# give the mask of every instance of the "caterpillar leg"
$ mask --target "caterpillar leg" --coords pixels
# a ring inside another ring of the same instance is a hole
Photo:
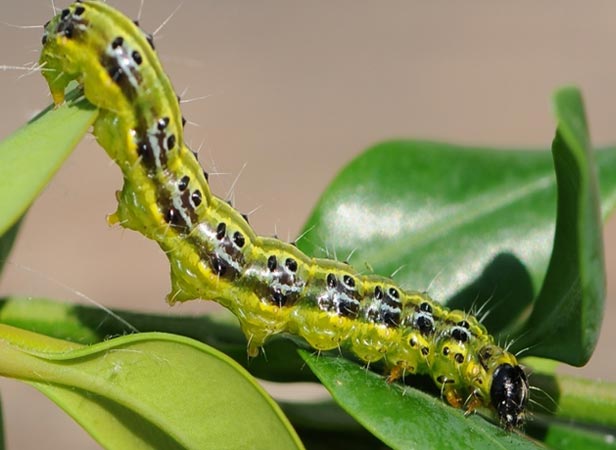
[[[478,408],[482,406],[482,402],[479,396],[474,392],[467,398],[467,399],[465,403],[464,404],[464,409],[465,411],[463,415],[468,416],[474,413]]]
[[[464,410],[464,415],[468,416],[474,413],[478,408],[482,406],[482,402],[479,396],[473,392],[465,400],[455,388],[446,386],[444,389],[443,394],[448,403],[452,406],[456,408]]]
[[[248,339],[247,348],[247,354],[249,358],[253,358],[259,356],[260,353],[264,343],[263,341],[258,340],[252,335],[248,336],[247,334]]]
[[[403,368],[398,365],[396,365],[390,369],[386,379],[387,383],[392,383],[401,378],[403,374]]]
[[[415,373],[415,367],[407,365],[407,364],[399,363],[389,369],[388,368],[387,379],[387,383],[392,383],[398,380],[403,378],[407,374],[411,374]]]
[[[447,402],[452,406],[456,408],[462,408],[464,404],[464,399],[457,390],[452,384],[445,384],[443,388],[443,395]]]

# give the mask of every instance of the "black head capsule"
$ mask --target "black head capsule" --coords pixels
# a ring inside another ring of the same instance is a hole
[[[520,366],[515,366],[505,363],[497,367],[492,377],[492,384],[490,390],[491,403],[497,412],[501,425],[505,428],[510,430],[521,426],[524,421],[524,415],[529,395],[529,388],[527,379],[525,374]]]

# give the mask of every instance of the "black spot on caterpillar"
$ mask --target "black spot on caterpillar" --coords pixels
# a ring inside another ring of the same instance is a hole
[[[257,236],[242,215],[210,192],[207,177],[183,137],[183,122],[178,99],[154,52],[153,40],[128,18],[102,2],[86,1],[68,6],[45,26],[41,62],[46,68],[44,74],[56,103],[64,101],[64,91],[70,80],[80,81],[87,99],[101,110],[93,129],[96,139],[122,170],[125,184],[118,196],[119,206],[111,221],[137,231],[159,243],[170,260],[172,289],[167,299],[171,303],[199,298],[213,299],[234,312],[247,338],[249,354],[254,356],[270,336],[284,332],[298,335],[318,351],[346,346],[364,363],[382,361],[389,371],[389,380],[395,380],[405,373],[429,374],[451,405],[471,411],[483,404],[494,409],[505,429],[522,424],[528,399],[528,382],[514,355],[495,344],[494,339],[474,316],[458,310],[448,310],[423,293],[404,290],[389,279],[373,275],[360,275],[349,265],[333,260],[311,258],[289,243]]]

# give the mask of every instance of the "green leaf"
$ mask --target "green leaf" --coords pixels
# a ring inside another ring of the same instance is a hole
[[[613,213],[616,208],[616,177],[613,175],[616,168],[616,148],[611,147],[596,150],[594,153],[595,161],[597,165],[597,172],[599,180],[599,193],[601,205],[601,215],[604,222]]]
[[[305,227],[306,236],[298,245],[310,255],[320,256],[322,246],[342,259],[352,253],[351,264],[360,269],[367,265],[377,273],[387,276],[396,272],[395,279],[403,288],[428,291],[433,297],[454,307],[468,309],[473,302],[478,308],[486,301],[491,312],[485,324],[495,333],[521,314],[532,302],[543,279],[551,247],[555,216],[555,178],[548,153],[465,147],[447,144],[416,141],[396,141],[380,144],[361,155],[344,168],[323,194]]]
[[[464,417],[463,411],[447,406],[439,399],[414,389],[406,388],[397,384],[388,384],[383,382],[383,378],[343,358],[313,355],[306,351],[300,350],[301,355],[309,366],[333,396],[337,403],[373,434],[389,446],[396,449],[418,448],[427,449],[431,448],[515,449],[533,449],[540,448],[527,438],[516,433],[510,433],[478,416]]]
[[[578,364],[585,362],[594,348],[603,310],[604,283],[599,196],[603,199],[603,216],[614,210],[616,195],[616,148],[604,149],[597,154],[602,184],[598,189],[579,91],[570,88],[557,92],[556,99],[559,125],[553,151],[558,181],[548,152],[502,151],[456,147],[452,145],[409,141],[392,142],[379,145],[358,158],[343,170],[326,191],[305,227],[306,237],[299,246],[310,254],[322,255],[322,247],[341,258],[353,252],[352,262],[357,268],[366,265],[385,276],[401,267],[395,278],[403,286],[420,290],[432,285],[430,292],[453,307],[465,309],[480,305],[490,298],[488,328],[507,335],[521,326],[538,293],[537,306],[516,348],[530,347],[528,353]],[[366,411],[363,402],[370,404],[367,392],[357,389],[357,403],[348,404],[350,393],[343,390],[336,395],[339,386],[330,379],[328,388],[350,414],[379,436],[375,423],[383,412]],[[557,187],[559,196],[557,239],[547,281],[544,285],[553,242]],[[566,342],[561,338],[570,327],[574,330]],[[319,368],[315,373],[327,385]],[[606,410],[615,413],[610,404]]]
[[[297,354],[295,344],[285,340],[278,340],[266,345],[267,360],[262,357],[248,361],[246,357],[245,339],[235,323],[213,317],[175,316],[115,311],[121,317],[142,331],[179,331],[182,326],[184,334],[214,346],[232,357],[257,377],[277,381],[304,381],[314,379]],[[129,328],[103,310],[40,299],[10,298],[0,301],[0,322],[25,328],[59,338],[90,344],[130,332]],[[534,409],[535,416],[545,415],[547,411],[561,419],[616,428],[616,384],[601,381],[587,380],[561,375],[553,375],[553,370],[548,366],[550,374],[539,373],[535,369],[530,381],[535,388],[531,398],[540,405]],[[287,405],[283,408],[294,424],[306,430],[305,434],[314,435],[314,430],[350,431],[354,430],[352,420],[326,405]],[[531,358],[523,361],[536,369],[538,361],[546,366],[550,361]]]
[[[25,297],[0,298],[0,322],[31,331],[82,344],[93,344],[113,337],[131,333],[136,329],[142,332],[159,331],[178,334],[198,340],[214,347],[231,357],[257,377],[272,381],[315,381],[314,377],[297,354],[295,342],[283,338],[273,338],[265,347],[265,355],[250,359],[247,358],[246,339],[240,329],[236,319],[230,313],[224,314],[197,316],[175,316],[167,314],[159,314],[132,312],[117,310],[113,311],[39,298]]]
[[[556,218],[556,178],[550,154],[546,151],[501,150],[416,141],[397,141],[380,144],[364,153],[343,169],[323,194],[304,229],[306,236],[298,245],[310,255],[323,256],[323,248],[343,259],[351,253],[350,263],[360,269],[367,266],[375,272],[386,276],[396,272],[395,279],[404,288],[428,291],[435,298],[453,308],[477,309],[485,303],[490,313],[484,323],[493,334],[511,337],[511,331],[522,325],[543,283],[551,254]],[[595,310],[583,317],[584,325],[590,332],[570,355],[549,350],[541,355],[577,363],[587,358],[598,325],[601,309],[600,292],[596,292],[597,301],[568,298]],[[614,208],[616,196],[616,177],[611,176],[616,170],[616,149],[610,148],[597,153],[601,177],[605,217]],[[586,237],[594,240],[600,231],[594,209],[577,209],[579,222],[584,224]],[[590,194],[596,189],[592,176],[584,178],[590,185],[583,189]],[[597,252],[596,239],[587,253]],[[584,269],[587,282],[591,276],[588,265]],[[592,165],[588,160],[581,169],[588,170]],[[533,354],[540,349],[531,348],[528,354]],[[602,279],[598,273],[593,282]],[[536,342],[525,341],[529,347]],[[538,312],[534,320],[541,321]]]
[[[178,336],[159,333],[144,333],[121,337],[86,347],[2,325],[0,329],[0,374],[29,382],[46,394],[73,417],[105,448],[231,449],[238,448],[303,448],[297,436],[277,405],[241,367],[223,354],[193,340]]]
[[[605,275],[598,186],[581,96],[576,88],[558,90],[555,96],[555,107],[558,120],[558,127],[553,146],[553,153],[558,183],[558,210],[554,246],[547,274],[541,292],[514,348],[530,347],[529,354],[559,360],[579,367],[588,361],[596,345],[602,320],[605,291]]]
[[[605,431],[579,428],[566,424],[552,423],[535,433],[547,445],[551,448],[562,450],[591,450],[614,449],[616,446],[613,431]]]
[[[107,335],[103,332],[99,332],[94,325],[90,327],[82,323],[75,310],[80,306],[50,300],[30,297],[9,297],[0,299],[0,323],[8,325],[59,339],[67,340],[79,344],[92,344],[102,341],[107,337],[127,334],[131,330],[123,323],[112,319],[105,311],[98,309],[100,316],[99,325],[108,322],[117,323],[117,332]]]
[[[532,397],[534,405],[531,405],[537,415],[549,415],[570,423],[577,423],[597,425],[606,428],[611,428],[616,431],[616,383],[599,380],[590,380],[572,376],[540,373],[533,373],[530,379],[530,383],[534,388]]]
[[[0,143],[0,203],[2,207],[0,217],[0,235],[4,234],[25,212],[63,162],[87,131],[97,116],[97,111],[86,100],[74,102],[70,101],[56,109],[50,107],[23,127]],[[69,98],[74,99],[78,93],[73,93]]]

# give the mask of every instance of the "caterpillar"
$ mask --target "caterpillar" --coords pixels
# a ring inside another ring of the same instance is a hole
[[[515,356],[499,346],[476,317],[463,311],[446,309],[425,293],[401,289],[390,279],[374,275],[361,275],[350,266],[340,261],[308,257],[293,245],[276,239],[257,236],[244,216],[209,191],[208,176],[185,143],[183,132],[184,121],[176,94],[155,53],[153,39],[128,18],[103,2],[81,0],[60,11],[44,28],[40,61],[55,104],[62,104],[67,84],[75,79],[83,89],[85,97],[100,110],[92,131],[98,142],[123,171],[123,189],[117,193],[118,208],[108,221],[139,232],[158,243],[170,261],[171,291],[166,298],[170,304],[196,299],[213,299],[235,314],[247,339],[249,356],[256,356],[269,337],[283,332],[302,337],[312,348],[322,351],[346,347],[363,363],[383,362],[391,382],[407,373],[429,375],[450,405],[472,412],[482,405],[494,411],[505,430],[522,426],[530,393],[527,378]]]

